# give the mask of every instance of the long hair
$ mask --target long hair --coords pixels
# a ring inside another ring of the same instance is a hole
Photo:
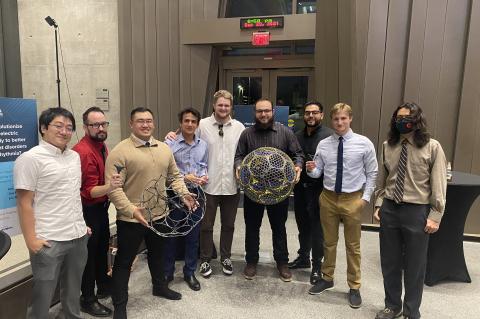
[[[396,120],[398,111],[403,108],[410,110],[410,115],[413,119],[415,125],[413,138],[416,146],[420,148],[424,146],[428,143],[430,139],[430,135],[427,131],[427,125],[425,117],[421,108],[415,103],[411,102],[407,102],[397,107],[392,116],[390,124],[390,130],[388,134],[388,144],[392,146],[397,144],[400,140],[400,133],[396,127]]]

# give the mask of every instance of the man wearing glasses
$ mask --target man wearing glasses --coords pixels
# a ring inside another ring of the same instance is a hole
[[[311,178],[306,173],[306,169],[303,168],[299,183],[296,184],[294,190],[294,204],[295,218],[299,232],[298,237],[300,246],[298,252],[298,257],[287,265],[290,269],[309,268],[312,264],[312,269],[310,279],[312,285],[316,284],[321,278],[321,272],[320,270],[323,257],[323,234],[321,226],[319,210],[319,203],[318,199],[323,188],[323,175],[319,178]],[[323,105],[319,102],[314,101],[308,102],[304,105],[304,117],[305,128],[296,132],[296,136],[305,155],[308,160],[312,160],[319,142],[332,134],[332,130],[322,125],[322,121],[324,116],[323,109]],[[312,251],[312,261],[310,264],[310,251]]]
[[[97,107],[91,107],[83,113],[83,128],[86,134],[73,148],[80,156],[82,171],[82,181],[81,192],[83,213],[86,224],[93,231],[88,243],[88,259],[83,273],[81,290],[82,294],[80,300],[81,310],[93,316],[103,317],[111,315],[111,310],[98,302],[98,300],[110,296],[109,278],[107,274],[108,270],[108,253],[110,233],[109,228],[108,210],[109,204],[107,194],[122,185],[119,174],[114,174],[109,184],[105,184],[105,161],[108,153],[105,141],[108,135],[107,130],[109,125],[102,110]],[[95,296],[95,282],[97,286],[97,293]]]
[[[265,208],[266,208],[272,231],[273,247],[273,253],[279,274],[281,280],[287,282],[291,281],[291,272],[287,266],[288,260],[288,252],[286,230],[285,226],[288,216],[288,211],[289,197],[279,203],[272,205],[265,205],[255,202],[246,196],[244,196],[244,214],[246,230],[245,238],[246,260],[247,264],[244,270],[244,277],[249,280],[254,278],[256,274],[256,267],[259,259],[260,229]],[[244,158],[251,152],[260,147],[274,147],[284,152],[291,157],[295,165],[296,176],[295,182],[299,181],[304,159],[303,153],[298,141],[292,131],[278,122],[274,122],[273,106],[271,101],[267,99],[260,99],[255,104],[255,125],[244,130],[239,140],[235,156],[235,164],[237,176],[239,168]]]
[[[173,155],[169,147],[164,143],[157,140],[152,136],[155,128],[153,113],[149,108],[139,107],[132,110],[130,114],[130,121],[131,135],[115,146],[110,153],[106,161],[105,170],[106,184],[110,183],[116,173],[120,173],[123,186],[115,189],[107,194],[117,210],[117,238],[118,248],[114,263],[112,279],[112,300],[114,307],[114,318],[119,319],[127,318],[128,285],[132,264],[140,245],[144,240],[148,251],[147,258],[153,286],[152,295],[161,297],[171,300],[181,300],[181,294],[170,289],[163,270],[163,254],[164,238],[148,228],[147,211],[142,205],[142,194],[148,183],[154,179],[163,178],[171,182],[170,187],[182,198],[185,205],[190,211],[196,207],[195,200],[189,192],[178,169]],[[151,210],[148,217],[153,221],[162,219],[168,211],[165,201],[159,199],[158,206]],[[158,190],[159,194],[165,195],[165,183],[158,183]],[[158,224],[153,226],[159,229]]]
[[[39,131],[42,137],[39,145],[20,155],[14,163],[14,182],[17,198],[17,208],[21,229],[29,252],[33,278],[32,298],[27,314],[27,318],[47,318],[53,295],[60,280],[60,298],[63,316],[67,318],[81,318],[79,301],[81,280],[87,257],[87,244],[90,231],[86,225],[83,217],[80,192],[81,184],[81,167],[79,154],[67,148],[75,128],[75,119],[68,110],[61,108],[49,108],[41,113],[39,120]]]

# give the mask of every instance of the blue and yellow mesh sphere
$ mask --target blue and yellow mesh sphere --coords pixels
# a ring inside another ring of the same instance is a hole
[[[295,178],[295,170],[294,165],[289,156],[282,151],[278,149],[270,147],[261,147],[249,153],[242,162],[239,173],[240,183],[244,191],[245,195],[255,202],[266,205],[271,205],[279,203],[288,197],[293,190]]]

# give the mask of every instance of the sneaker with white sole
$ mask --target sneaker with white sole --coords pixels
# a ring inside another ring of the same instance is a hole
[[[334,282],[332,281],[327,281],[323,279],[322,278],[319,282],[309,289],[309,294],[314,295],[320,294],[325,291],[333,289],[334,285]]]
[[[204,278],[208,278],[211,274],[212,273],[212,269],[209,263],[210,262],[202,262],[200,266],[200,273]]]
[[[222,269],[224,274],[227,275],[232,275],[233,273],[233,266],[231,260],[229,258],[225,258],[222,262]]]
[[[402,309],[398,310],[395,310],[391,308],[387,307],[385,307],[385,308],[377,313],[375,319],[394,319],[400,317],[402,314]]]

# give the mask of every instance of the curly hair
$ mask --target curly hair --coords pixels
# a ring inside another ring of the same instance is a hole
[[[400,133],[396,127],[396,122],[397,114],[400,109],[405,108],[409,110],[415,126],[414,131],[413,139],[416,146],[420,148],[424,146],[428,143],[430,139],[430,135],[427,131],[427,126],[426,119],[421,108],[416,103],[410,102],[406,102],[401,105],[397,107],[393,114],[391,118],[390,125],[390,130],[388,134],[388,144],[392,146],[400,142]]]

